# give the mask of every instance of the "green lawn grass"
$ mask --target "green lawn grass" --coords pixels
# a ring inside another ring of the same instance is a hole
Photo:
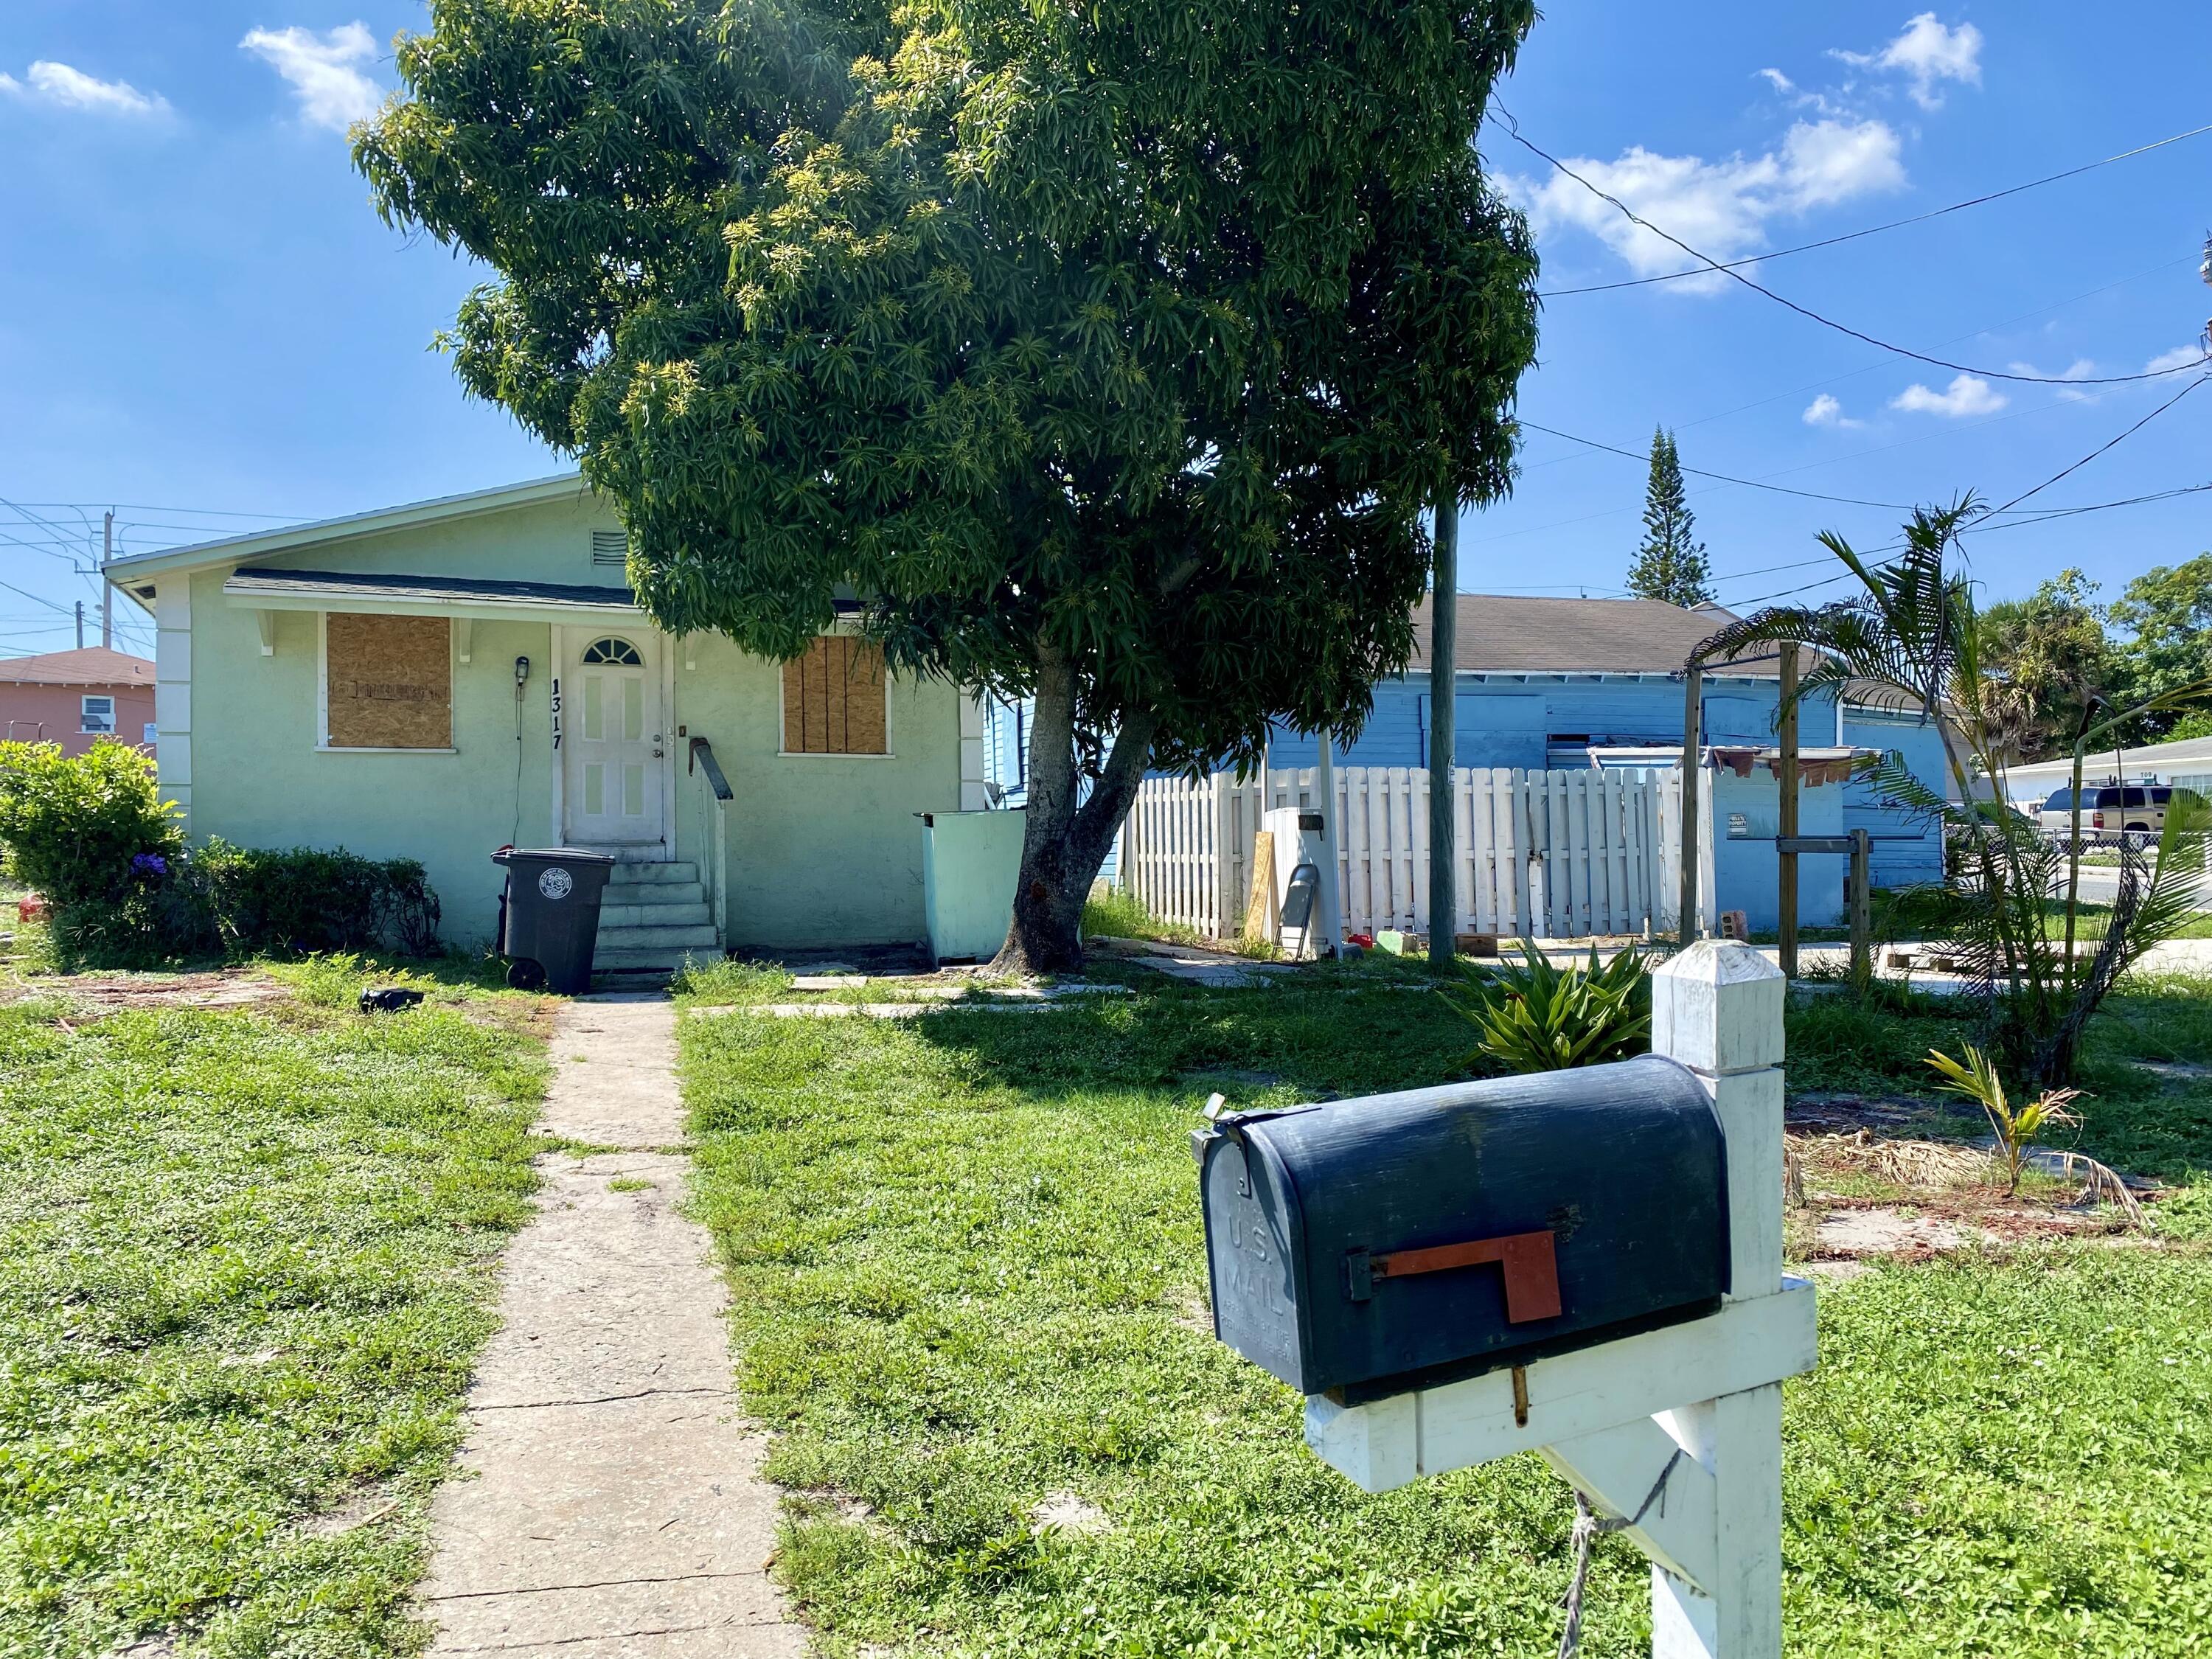
[[[702,1146],[697,1200],[732,1277],[733,1335],[746,1405],[778,1431],[769,1472],[795,1492],[777,1568],[835,1655],[1337,1656],[1547,1654],[1556,1644],[1571,1511],[1566,1489],[1531,1458],[1364,1498],[1305,1451],[1296,1396],[1213,1342],[1205,1320],[1203,1243],[1188,1138],[1211,1091],[1246,1106],[1432,1082],[1455,1075],[1468,1038],[1434,998],[1332,969],[1305,989],[1219,992],[1156,983],[1133,998],[1026,1016],[949,1013],[914,1023],[690,1016],[683,1028],[684,1076]],[[2212,1262],[2187,1242],[1886,1268],[1823,1291],[1823,1369],[1790,1387],[1787,1543],[1792,1652],[1826,1655],[2201,1653],[2212,1622]],[[2136,1138],[2176,1180],[2212,1164],[2212,1091],[2152,1082],[2104,1103],[2092,1123],[2108,1145]],[[1846,1054],[1844,1027],[1816,1012],[1800,1037],[1805,1069],[1893,1090],[1919,1084],[1920,1018]],[[1645,1573],[1632,1547],[1601,1541],[1583,1651],[1594,1658],[1645,1650]],[[2120,1071],[2130,1045],[2212,1048],[2198,1013],[2131,995],[2095,1064]]]
[[[470,1361],[491,1328],[495,1255],[528,1208],[531,1103],[543,1086],[539,1045],[514,1023],[479,1020],[452,1005],[367,1018],[346,1009],[359,975],[310,965],[296,975],[308,1000],[252,1012],[158,1010],[87,1019],[52,998],[0,1007],[0,1652],[95,1656],[159,1633],[191,1656],[386,1656],[419,1644],[405,1601],[423,1559],[428,1489],[449,1467]]]

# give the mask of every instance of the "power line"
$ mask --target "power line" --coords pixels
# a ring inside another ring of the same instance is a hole
[[[2036,526],[2053,520],[2073,517],[2212,491],[2212,483],[2203,483],[2107,501],[2025,514],[2003,523],[1979,523],[1960,529],[1960,536],[1980,535]],[[1729,601],[1731,608],[1763,605],[1774,599],[1808,591],[1847,579],[1852,573],[1844,568],[1828,578],[1755,599]],[[1746,576],[1823,563],[1826,560],[1816,558],[1791,564],[1768,568],[1765,570],[1738,573]],[[1863,558],[1871,558],[1902,550],[1904,543],[1893,543],[1861,553]],[[1723,581],[1737,579],[1723,575],[1714,580]]]
[[[29,509],[23,505],[0,496],[0,507],[5,507],[35,524],[53,532],[55,536],[66,541],[72,539],[80,533],[88,539],[91,533],[91,525],[87,520],[81,532],[75,532]],[[82,519],[82,510],[70,503],[70,510],[77,511]]]
[[[2100,447],[1994,511],[1997,514],[2008,513],[2019,503],[2096,459],[2170,409],[2212,377],[2207,374],[2185,385],[2172,397],[2143,416]]]
[[[2099,287],[1976,329],[1939,343],[1939,349],[2001,330],[2096,296],[2180,264],[2194,263],[2197,256],[2194,252],[2166,261]],[[1871,372],[1881,365],[1881,360],[1872,361],[1861,368],[1800,386],[1724,411],[1669,428],[1673,431],[1683,430],[1794,397],[1806,391],[1816,391]],[[1948,428],[1954,430],[1972,429],[1969,427]],[[1929,433],[1923,438],[1942,434]]]
[[[1923,434],[1894,443],[1847,452],[1764,476],[1772,477],[1838,465],[1846,461],[1969,431],[1990,424],[2063,407],[2065,399]],[[2192,252],[2137,271],[2129,276],[1965,333],[1942,343],[1947,346],[2060,309],[2181,264],[2195,263],[2198,256]],[[1865,374],[1879,365],[1878,360],[1858,368],[1778,392],[1730,409],[1680,423],[1667,423],[1670,432],[1688,429]],[[1476,545],[1584,522],[1634,510],[1626,507],[1476,539]],[[1579,458],[1587,452],[1577,449],[1522,467],[1523,474]]]
[[[1930,220],[2069,179],[2212,131],[2212,123],[2148,144],[2019,185],[1879,225],[1716,265],[1712,268],[1725,271],[1849,242]],[[1703,270],[1691,270],[1645,277],[1540,292],[1538,297],[1546,299],[1607,291],[1670,282],[1708,273]]]
[[[2045,510],[2016,517],[2007,524],[1978,526],[1974,533],[1984,533],[1990,531],[2035,526],[2054,520],[2212,491],[2212,482],[2145,494],[2118,501],[2065,508]]]
[[[74,563],[76,556],[50,542],[28,540],[0,531],[0,541]]]
[[[65,617],[73,617],[75,613],[72,607],[64,605],[9,583],[0,581],[0,587]]]
[[[206,509],[186,507],[125,503],[116,503],[113,509],[118,512],[150,511],[200,517],[252,519],[291,523],[307,522],[298,515]],[[82,511],[86,504],[73,502],[30,502],[21,505],[31,507],[45,507]]]
[[[2058,377],[2007,372],[1961,364],[1899,346],[1838,321],[1790,300],[1710,257],[1643,217],[1614,196],[1599,187],[1521,135],[1512,117],[1500,106],[1503,120],[1496,114],[1487,116],[1515,141],[1616,210],[1627,219],[1702,262],[1708,268],[1817,324],[1893,355],[1928,365],[1984,379],[2019,383],[2075,386],[2126,384],[2161,378],[2200,367],[2211,359],[2203,358],[2164,369],[2118,376]]]
[[[1724,483],[1826,501],[1899,511],[1912,510],[1905,504],[1846,497],[1764,483],[1755,481],[1686,465],[1680,471]],[[1648,455],[1595,441],[1522,418],[1518,423],[1529,428],[1638,462],[1649,461]]]

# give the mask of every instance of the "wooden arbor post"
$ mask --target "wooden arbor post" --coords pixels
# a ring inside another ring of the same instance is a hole
[[[1681,867],[1680,874],[1679,942],[1686,949],[1698,937],[1699,839],[1701,769],[1702,663],[1692,660],[1686,670],[1681,803]]]
[[[1798,969],[1799,876],[1798,854],[1790,846],[1799,836],[1799,647],[1795,641],[1780,644],[1779,762],[1778,770],[1780,796],[1778,830],[1779,963],[1784,979],[1795,979]]]
[[[1370,1493],[1533,1449],[1582,1492],[1601,1522],[1612,1522],[1651,1559],[1653,1659],[1778,1659],[1781,1653],[1781,1379],[1812,1368],[1817,1357],[1814,1289],[1783,1275],[1783,1027],[1785,981],[1761,954],[1740,942],[1699,940],[1654,972],[1653,1049],[1691,1070],[1711,1096],[1726,1146],[1731,1289],[1716,1314],[1357,1406],[1340,1405],[1323,1394],[1307,1398],[1306,1440],[1323,1459]]]
[[[1847,893],[1850,949],[1850,976],[1855,989],[1863,994],[1871,982],[1873,971],[1871,902],[1870,833],[1862,827],[1847,832],[1850,845]]]

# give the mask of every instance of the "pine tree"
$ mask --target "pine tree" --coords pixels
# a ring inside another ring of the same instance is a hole
[[[1675,442],[1670,432],[1656,429],[1651,449],[1646,505],[1644,511],[1644,538],[1627,577],[1627,586],[1638,596],[1691,608],[1714,599],[1704,544],[1693,539],[1694,516],[1686,504]]]

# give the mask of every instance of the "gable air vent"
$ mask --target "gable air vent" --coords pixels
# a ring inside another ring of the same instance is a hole
[[[596,530],[591,532],[592,562],[599,566],[623,566],[628,552],[627,533],[620,530]]]

